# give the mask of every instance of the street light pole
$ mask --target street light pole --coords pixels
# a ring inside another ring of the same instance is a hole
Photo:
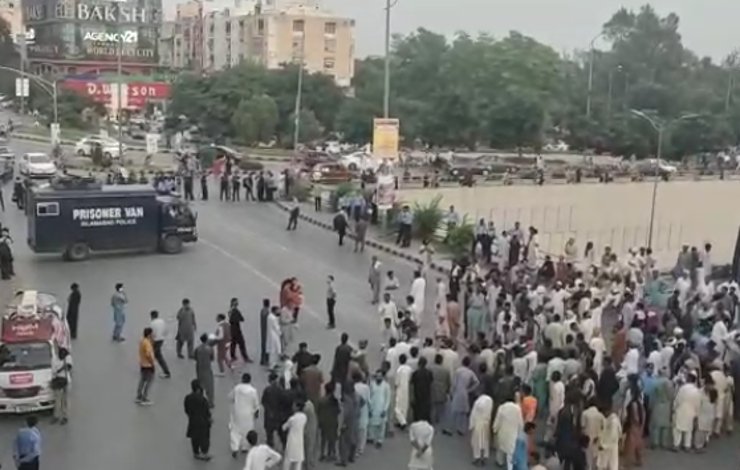
[[[658,186],[660,176],[659,173],[659,166],[662,159],[663,143],[665,131],[671,126],[681,121],[695,118],[699,116],[698,114],[688,114],[667,122],[660,122],[641,111],[633,109],[630,111],[633,115],[649,122],[658,135],[656,157],[652,197],[649,225],[648,238],[647,242],[648,248],[652,248],[653,233],[656,205]]]
[[[384,84],[383,107],[383,114],[384,118],[389,118],[390,114],[390,60],[391,18],[391,10],[398,0],[386,0],[385,15],[385,21],[384,66]]]
[[[590,118],[591,114],[592,97],[593,85],[594,63],[595,55],[595,41],[601,37],[605,33],[601,32],[592,39],[589,44],[589,69],[587,89],[586,118]]]
[[[120,33],[120,28],[119,28],[117,55],[117,111],[118,133],[118,157],[122,163],[123,159],[123,145],[122,140],[123,136],[122,121],[122,88],[123,84],[122,69],[122,64],[123,42]]]
[[[301,49],[297,85],[294,113],[293,151],[293,164],[296,165],[298,160],[298,146],[300,139],[300,117],[302,106],[302,93],[304,72],[305,50],[305,44],[306,24],[304,19],[303,30],[300,32],[301,36]]]

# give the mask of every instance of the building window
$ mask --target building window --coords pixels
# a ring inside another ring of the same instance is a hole
[[[265,24],[263,19],[259,19],[257,23],[257,29],[258,35],[263,35],[264,33],[265,28]]]
[[[332,57],[328,57],[324,58],[324,69],[330,70],[334,69],[335,63],[335,59]]]
[[[294,33],[302,33],[304,32],[305,24],[304,20],[294,20],[293,23],[293,28],[292,28]]]
[[[328,35],[334,35],[336,34],[337,26],[335,22],[326,22],[324,26],[325,29],[324,33]]]
[[[325,42],[325,52],[331,54],[335,54],[336,52],[336,39],[330,38],[332,39],[326,38],[324,44]]]

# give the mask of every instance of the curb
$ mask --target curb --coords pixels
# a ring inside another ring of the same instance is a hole
[[[398,249],[391,245],[385,244],[372,239],[366,239],[365,242],[366,245],[399,258],[421,265],[423,261],[420,257],[412,255]],[[334,233],[334,227],[330,224],[313,217],[300,213],[298,218],[311,224]],[[449,269],[433,261],[430,266],[432,270],[445,275],[449,275]],[[284,212],[289,212],[290,208],[286,204],[281,201],[274,201],[276,206]],[[348,233],[345,237],[352,240],[356,239],[353,234]]]

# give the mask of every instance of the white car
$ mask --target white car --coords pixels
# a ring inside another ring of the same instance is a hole
[[[569,145],[562,141],[556,141],[558,142],[553,142],[549,143],[544,146],[544,150],[550,152],[565,152],[569,151]]]
[[[21,158],[19,165],[19,173],[32,178],[47,178],[56,175],[57,171],[56,165],[48,155],[44,153],[26,153]]]
[[[81,156],[91,156],[93,147],[96,143],[102,145],[103,151],[103,156],[107,159],[115,159],[120,157],[119,150],[119,142],[114,139],[97,135],[90,135],[79,140],[75,145],[75,153]],[[126,146],[122,144],[122,150],[126,152]]]
[[[376,173],[380,167],[385,163],[380,159],[375,157],[371,154],[363,152],[355,152],[350,154],[340,157],[339,162],[341,164],[350,171],[358,171],[369,170]],[[389,162],[385,162],[387,164],[392,164]]]

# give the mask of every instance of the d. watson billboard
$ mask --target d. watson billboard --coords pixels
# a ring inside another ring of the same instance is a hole
[[[27,46],[29,58],[69,62],[116,62],[120,47],[123,63],[157,64],[158,60],[157,44],[161,19],[161,0],[141,0],[118,3],[102,3],[91,0],[83,0],[67,3],[61,0],[24,0],[24,17],[28,28],[33,29],[35,36],[33,44]]]

